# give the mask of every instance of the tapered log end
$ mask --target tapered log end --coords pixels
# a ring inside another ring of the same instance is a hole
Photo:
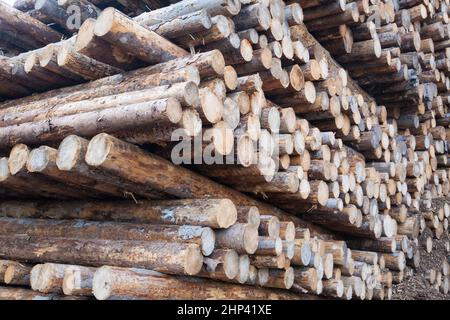
[[[101,133],[92,138],[88,145],[86,154],[85,159],[86,163],[92,166],[98,166],[102,164],[106,159],[111,150],[112,144],[111,136],[105,133]]]
[[[234,224],[237,220],[237,211],[236,207],[232,201],[228,199],[221,199],[218,206],[217,207],[216,215],[219,228],[228,228]]]
[[[103,36],[108,33],[111,29],[113,25],[114,21],[114,17],[117,13],[116,9],[112,7],[108,7],[102,11],[100,15],[97,19],[94,26],[94,34],[99,37]]]
[[[84,161],[84,157],[86,150],[89,141],[85,139],[75,135],[70,135],[63,140],[60,144],[58,150],[58,154],[56,160],[56,164],[59,169],[65,171],[70,171],[75,165],[81,161]]]
[[[199,273],[202,267],[203,263],[203,256],[200,249],[198,245],[192,244],[188,246],[184,269],[187,275],[194,275]]]
[[[106,300],[111,297],[112,293],[112,282],[110,270],[109,266],[104,266],[97,269],[94,274],[93,281],[93,293],[96,299],[101,300]]]
[[[23,65],[25,72],[27,73],[31,72],[37,61],[37,56],[35,52],[32,52],[27,55]]]
[[[68,47],[63,45],[59,48],[57,56],[57,62],[59,66],[64,66],[66,63],[69,53],[69,49]]]
[[[204,227],[202,230],[201,239],[201,243],[202,251],[203,255],[208,256],[212,253],[215,247],[215,235],[214,230],[208,227]]]
[[[8,161],[9,169],[11,174],[14,175],[21,171],[22,170],[24,170],[30,153],[30,149],[24,144],[18,144],[13,147],[10,153],[9,159]]]

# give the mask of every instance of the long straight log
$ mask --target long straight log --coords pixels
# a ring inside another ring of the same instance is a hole
[[[227,228],[236,222],[236,209],[231,201],[227,199],[187,199],[184,200],[140,201],[137,203],[130,201],[112,201],[108,202],[104,201],[89,202],[85,201],[43,202],[28,202],[4,201],[0,206],[1,216],[15,218],[61,219],[81,219],[101,221],[108,221],[161,224],[170,225],[191,225],[218,228]]]
[[[123,240],[150,241],[162,241],[186,243],[193,243],[199,245],[202,249],[203,254],[207,256],[213,251],[215,244],[215,235],[212,229],[198,226],[182,226],[146,225],[126,223],[108,222],[97,222],[81,220],[59,220],[37,219],[22,219],[0,218],[0,234],[6,235],[11,234],[26,234],[32,237],[64,237],[80,239]]]
[[[72,264],[80,264],[96,266],[107,265],[113,265],[125,267],[132,267],[151,268],[162,272],[194,275],[200,271],[203,262],[203,258],[199,246],[192,244],[186,244],[162,242],[154,242],[111,240],[80,240],[60,238],[47,239],[43,238],[6,237],[2,236],[0,242],[4,248],[0,256],[9,258],[37,262],[47,262],[51,261]]]
[[[158,63],[174,59],[175,58],[187,55],[189,53],[162,37],[152,31],[147,30],[114,8],[109,8],[104,10],[98,18],[95,25],[94,30],[95,35],[124,50],[134,55],[138,58],[148,63]]]
[[[240,286],[201,279],[182,277],[172,277],[148,270],[143,270],[116,268],[105,266],[97,270],[94,276],[94,295],[98,300],[115,299],[192,299],[192,292],[196,292],[196,298],[201,299],[241,299],[243,298],[252,300],[267,299],[301,299],[302,296],[292,294],[282,290],[270,289],[263,289],[247,286]]]

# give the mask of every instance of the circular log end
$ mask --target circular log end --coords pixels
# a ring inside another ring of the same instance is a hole
[[[296,232],[295,229],[295,224],[291,221],[290,221],[286,224],[285,229],[285,240],[290,241],[294,241]]]
[[[237,277],[238,282],[242,284],[246,282],[248,280],[250,271],[250,260],[248,256],[249,255],[240,255],[239,260],[239,271]]]
[[[10,284],[13,279],[14,279],[15,275],[15,269],[16,271],[14,264],[12,264],[7,267],[4,274],[4,281],[6,284]]]
[[[233,130],[229,128],[229,127],[223,120],[214,126],[213,131],[213,140],[214,146],[216,151],[222,155],[226,155],[230,153],[233,149],[234,141]]]
[[[321,67],[320,63],[316,60],[315,59],[311,59],[309,62],[310,71],[310,75],[313,81],[314,80],[319,80],[321,77],[322,72],[321,71]]]
[[[257,250],[259,237],[258,236],[258,229],[251,225],[247,225],[245,226],[244,235],[244,246],[245,250],[248,254],[252,254]]]
[[[244,60],[244,61],[249,62],[252,60],[253,56],[253,49],[251,43],[246,39],[242,39],[240,42],[240,49],[239,47],[240,53],[241,55]]]
[[[238,160],[241,165],[245,167],[249,167],[252,163],[254,158],[254,145],[252,141],[249,136],[246,134],[240,137],[239,138],[237,144],[237,152]]]
[[[86,163],[92,166],[98,166],[102,164],[106,160],[108,155],[110,152],[113,142],[111,139],[112,137],[105,133],[101,133],[92,138],[88,145],[85,158]]]
[[[277,19],[272,19],[270,25],[270,31],[272,35],[275,40],[280,41],[283,39],[283,28],[279,20]]]
[[[316,98],[316,91],[315,87],[313,83],[309,81],[307,81],[306,83],[305,81],[304,91],[306,99],[311,104],[315,102]]]
[[[110,267],[104,266],[97,269],[94,274],[93,281],[93,293],[96,299],[101,300],[106,300],[111,297],[112,293],[112,281],[110,271]]]
[[[24,170],[30,153],[30,149],[24,144],[16,144],[12,149],[10,153],[8,161],[9,169],[11,174],[14,175],[22,170]]]
[[[116,14],[116,9],[112,7],[108,7],[102,11],[100,15],[97,19],[94,26],[94,34],[99,37],[103,36],[109,32],[113,26],[114,22],[114,17]]]
[[[239,256],[235,250],[227,250],[227,252],[224,258],[223,268],[226,275],[228,279],[235,279],[239,272]]]
[[[186,256],[186,258],[184,268],[186,274],[190,275],[194,275],[199,273],[202,267],[203,263],[203,256],[200,249],[198,245],[194,244],[190,244],[187,249]]]
[[[294,282],[295,277],[294,274],[294,269],[291,267],[289,267],[289,268],[285,270],[284,277],[284,281],[285,287],[286,289],[290,289],[292,286]]]
[[[258,228],[260,224],[260,215],[259,210],[257,207],[253,206],[249,207],[247,223],[255,227],[256,228]]]
[[[236,207],[232,201],[228,199],[221,199],[219,203],[219,205],[216,212],[217,222],[220,228],[227,228],[231,226],[236,222],[237,218],[237,211]]]
[[[202,110],[205,117],[210,123],[218,123],[223,115],[223,103],[211,90],[207,88],[203,88],[201,91],[200,100]]]
[[[40,147],[32,150],[29,155],[26,166],[28,171],[31,172],[40,172],[44,170],[47,166],[50,160],[50,154],[51,148],[46,146],[42,146]]]
[[[80,161],[84,161],[83,157],[87,147],[88,141],[82,138],[75,135],[70,135],[63,140],[60,144],[58,150],[58,154],[56,160],[56,164],[59,170],[68,171],[72,169]]]
[[[224,73],[225,64],[225,60],[222,53],[218,50],[216,49],[211,52],[208,54],[212,55],[212,60],[211,66],[214,71],[217,75],[223,75]]]
[[[212,253],[215,247],[215,235],[214,230],[208,227],[204,227],[202,230],[201,237],[201,247],[203,255],[208,256]]]
[[[265,49],[260,49],[260,57],[262,66],[266,69],[270,69],[272,65],[272,53],[270,49],[268,48],[263,48]]]
[[[305,81],[303,73],[299,65],[295,64],[291,69],[289,73],[289,78],[291,87],[296,91],[300,91],[303,87],[305,85]]]
[[[294,133],[296,129],[296,115],[294,109],[289,107],[290,108],[285,108],[281,109],[281,113],[282,119],[287,131],[290,133]]]
[[[318,185],[317,195],[317,199],[320,205],[325,206],[329,197],[329,190],[328,186],[324,181],[320,181]]]
[[[224,76],[223,76],[226,87],[230,90],[234,90],[237,88],[238,82],[237,78],[238,78],[237,74],[235,70],[232,66],[225,66],[224,71]],[[242,45],[241,43],[241,47],[242,49]],[[251,49],[251,44],[250,47]]]
[[[275,238],[275,252],[278,257],[281,253],[282,255],[283,249],[283,242],[281,238],[280,237],[276,237],[278,238]]]
[[[82,50],[88,46],[91,42],[95,35],[94,34],[94,28],[96,21],[96,20],[92,18],[88,18],[90,19],[85,20],[78,31],[78,33],[75,42],[74,47],[77,52]]]

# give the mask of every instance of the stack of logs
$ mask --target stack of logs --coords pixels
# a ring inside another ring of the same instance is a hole
[[[8,100],[0,103],[0,147],[4,157],[0,159],[0,234],[1,254],[0,283],[33,288],[1,287],[0,298],[75,299],[79,297],[146,299],[181,299],[194,298],[301,299],[325,298],[390,299],[393,285],[400,282],[420,263],[418,235],[428,227],[436,238],[448,237],[449,205],[443,201],[435,208],[435,199],[447,196],[450,190],[449,124],[449,64],[447,3],[443,2],[425,6],[412,1],[292,1],[182,0],[171,5],[151,1],[154,9],[131,18],[111,6],[86,18],[77,33],[64,41],[44,35],[44,12],[35,9],[47,1],[32,1],[35,7],[16,7],[30,15],[8,8],[0,17],[16,30],[33,28],[34,50],[12,57],[0,57],[0,99]],[[429,276],[438,290],[449,293],[448,264]],[[85,0],[72,0],[64,5],[97,6]],[[10,17],[26,15],[27,27]]]

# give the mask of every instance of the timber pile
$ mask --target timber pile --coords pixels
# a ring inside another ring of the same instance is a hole
[[[47,42],[15,57],[0,57],[0,98],[11,99],[0,104],[0,147],[4,156],[0,161],[1,183],[0,226],[4,277],[0,271],[0,281],[33,289],[1,288],[0,297],[57,299],[62,296],[142,299],[191,298],[194,290],[197,298],[312,299],[317,295],[330,298],[390,299],[392,283],[398,283],[420,262],[417,237],[427,227],[437,239],[448,234],[449,205],[445,203],[432,212],[432,199],[448,196],[450,189],[448,153],[448,86],[423,75],[440,73],[435,63],[442,53],[448,62],[445,44],[423,55],[414,48],[417,34],[437,22],[445,26],[445,14],[413,19],[404,33],[393,25],[416,13],[416,3],[381,2],[372,4],[314,1],[284,2],[280,0],[250,2],[185,0],[129,18],[116,8],[106,8],[95,18],[87,17],[77,34],[67,40]],[[448,293],[448,269],[442,270],[438,288]],[[397,45],[383,42],[390,32],[405,40]],[[196,161],[209,154],[214,164]],[[187,161],[168,162],[175,155]],[[429,33],[428,45],[436,41]],[[445,8],[445,2],[431,8]]]

